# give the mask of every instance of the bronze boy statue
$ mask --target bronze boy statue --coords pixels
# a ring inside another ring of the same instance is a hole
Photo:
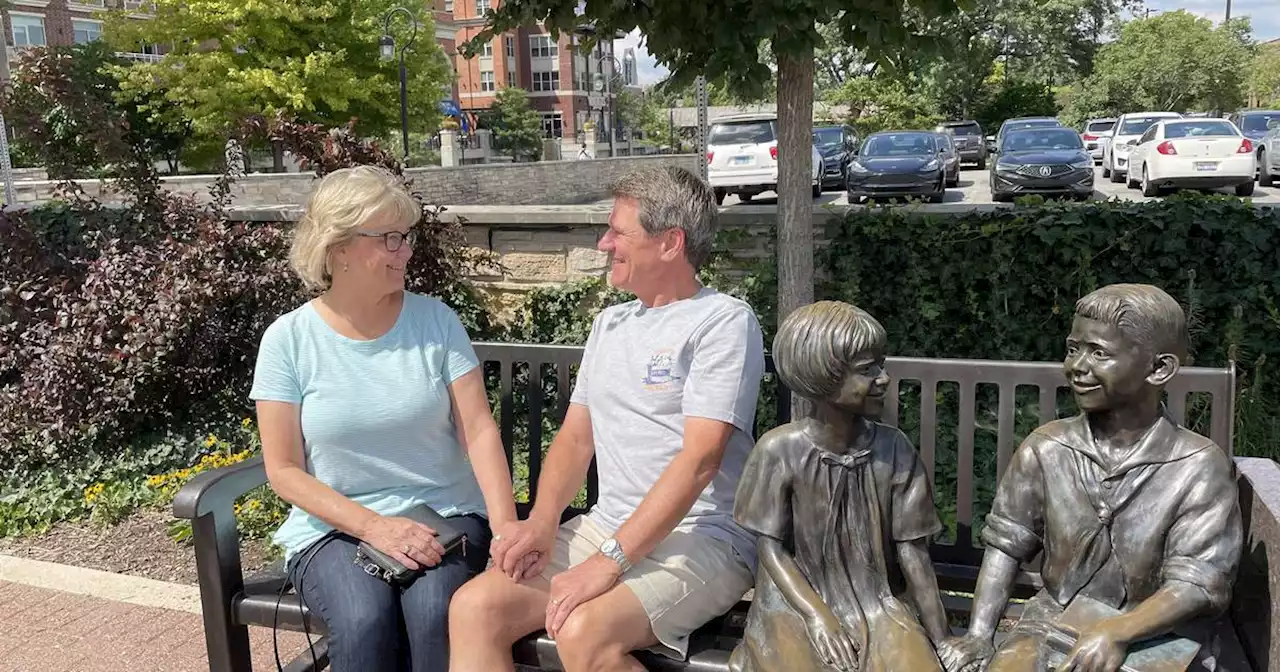
[[[929,538],[940,530],[927,473],[908,439],[898,430],[869,419],[881,410],[889,379],[883,368],[887,334],[871,315],[843,302],[818,302],[795,311],[780,326],[772,348],[779,378],[791,390],[815,403],[814,414],[767,432],[752,451],[736,491],[735,520],[758,535],[759,563],[755,594],[742,644],[733,652],[730,668],[738,672],[834,670],[910,670],[914,672],[942,669],[932,645],[947,634],[947,624],[928,550]]]
[[[1124,669],[1201,669],[1210,657],[1203,634],[1168,638],[1169,646],[1132,646],[1178,629],[1181,636],[1225,609],[1242,547],[1242,528],[1233,463],[1225,452],[1208,439],[1176,425],[1162,410],[1162,390],[1178,371],[1187,350],[1187,327],[1182,309],[1165,291],[1149,285],[1121,284],[1100,288],[1077,302],[1072,330],[1067,340],[1064,370],[1082,413],[1038,427],[1019,447],[1001,480],[982,538],[986,547],[968,634],[945,641],[938,651],[949,672],[977,669],[989,658],[991,671],[1069,670],[1073,672],[1109,672]],[[1025,605],[1022,617],[998,651],[993,651],[993,633],[1009,598],[1020,563],[1031,559],[1043,550],[1043,590]]]

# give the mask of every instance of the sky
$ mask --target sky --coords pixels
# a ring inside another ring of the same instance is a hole
[[[1276,0],[1232,0],[1232,17],[1250,16],[1255,39],[1265,41],[1280,38],[1280,11],[1274,11]],[[642,34],[638,30],[615,42],[615,52],[620,53],[627,47],[636,48],[638,77],[642,86],[649,86],[662,80],[667,74],[667,69],[659,65],[644,47]],[[1146,5],[1153,10],[1168,11],[1183,9],[1215,21],[1221,21],[1224,15],[1226,0],[1147,0]],[[1273,11],[1265,12],[1263,6],[1271,6]]]

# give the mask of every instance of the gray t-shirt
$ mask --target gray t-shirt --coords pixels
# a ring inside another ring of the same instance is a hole
[[[703,534],[730,542],[754,572],[756,555],[754,535],[733,522],[734,492],[754,442],[752,434],[759,387],[764,369],[763,336],[754,312],[742,301],[703,287],[695,296],[658,307],[646,307],[637,300],[606,309],[596,317],[585,350],[571,401],[589,409],[599,478],[599,497],[588,516],[612,534],[633,514],[675,456],[682,450],[685,418],[691,416],[718,420],[734,426],[718,472],[675,529]]]

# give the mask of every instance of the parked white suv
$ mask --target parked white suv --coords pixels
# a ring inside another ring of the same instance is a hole
[[[1102,167],[1102,175],[1114,183],[1123,183],[1129,170],[1129,154],[1139,139],[1152,126],[1162,120],[1183,118],[1181,114],[1174,112],[1159,111],[1122,114],[1115,122],[1110,140],[1103,148]]]
[[[777,141],[777,116],[772,114],[749,114],[722,117],[711,122],[707,142],[708,179],[714,190],[717,203],[722,203],[726,194],[737,194],[742,202],[746,202],[756,195],[765,191],[776,191],[778,182]],[[812,194],[815,199],[821,196],[821,177],[823,173],[823,160],[815,145],[811,144],[812,158]]]

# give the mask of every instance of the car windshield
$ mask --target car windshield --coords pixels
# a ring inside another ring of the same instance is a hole
[[[1240,134],[1232,124],[1223,120],[1210,120],[1203,120],[1169,123],[1165,125],[1164,132],[1165,139],[1208,136],[1239,136]]]
[[[937,136],[937,140],[941,149],[945,149],[949,151],[953,148],[951,137],[945,134],[940,134]]]
[[[1170,117],[1134,117],[1132,118],[1126,118],[1117,135],[1143,135],[1152,125]]]
[[[941,132],[953,136],[982,136],[982,128],[976,123],[970,123],[961,125],[948,125],[940,127]]]
[[[813,134],[813,139],[815,144],[820,147],[831,147],[840,145],[843,139],[843,135],[840,128],[824,128],[822,129],[816,129]]]
[[[1266,132],[1269,128],[1269,122],[1273,121],[1280,121],[1280,113],[1263,113],[1259,114],[1252,114],[1242,115],[1240,124],[1243,131],[1250,132]]]
[[[1078,134],[1069,129],[1030,129],[1011,132],[1006,137],[1002,146],[1003,151],[1014,152],[1083,149],[1082,142]]]
[[[1024,120],[1020,121],[1012,121],[1007,124],[1005,128],[1006,133],[1019,130],[1034,128],[1060,127],[1060,123],[1056,120]]]
[[[1110,121],[1099,121],[1091,122],[1087,125],[1086,132],[1093,133],[1103,133],[1112,130],[1116,122],[1112,120]]]
[[[929,135],[922,133],[896,133],[890,134],[877,135],[868,139],[864,145],[860,154],[866,157],[882,157],[924,155],[932,155],[937,151],[934,139]]]
[[[744,122],[720,123],[713,124],[708,135],[708,144],[721,145],[768,143],[774,141],[775,137],[772,122],[767,120]]]

